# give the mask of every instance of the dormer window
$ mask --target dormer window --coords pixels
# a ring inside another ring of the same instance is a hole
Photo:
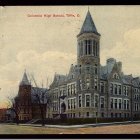
[[[118,73],[117,75],[116,72],[113,76],[114,79],[119,79]]]

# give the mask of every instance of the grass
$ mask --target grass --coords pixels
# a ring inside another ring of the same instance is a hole
[[[140,124],[135,124],[121,125],[105,126],[95,127],[79,128],[71,128],[67,129],[61,128],[54,128],[40,127],[24,126],[18,125],[20,126],[14,125],[8,125],[0,124],[0,134],[140,134]]]

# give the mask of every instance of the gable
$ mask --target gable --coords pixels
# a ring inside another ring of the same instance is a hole
[[[114,65],[112,70],[108,76],[108,80],[122,83],[122,79],[121,72],[120,72],[118,67],[116,63],[115,65]]]

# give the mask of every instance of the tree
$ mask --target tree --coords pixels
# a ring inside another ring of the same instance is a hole
[[[47,107],[48,108],[49,108],[51,104],[51,97],[48,93],[48,89],[46,88],[41,87],[43,88],[39,88],[33,75],[31,75],[33,82],[34,80],[35,88],[31,88],[34,90],[34,95],[33,95],[35,98],[35,100],[37,104],[39,107],[41,115],[41,119],[42,121],[41,122],[43,127],[45,125],[45,121],[44,114],[46,114]]]
[[[15,116],[15,120],[17,125],[19,125],[19,114],[20,112],[19,101],[18,97],[12,98],[14,97],[8,97],[9,104],[8,105],[8,109],[14,112]]]

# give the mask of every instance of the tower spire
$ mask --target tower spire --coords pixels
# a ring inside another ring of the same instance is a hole
[[[89,5],[88,7],[88,11],[85,19],[80,32],[78,36],[84,33],[94,33],[100,36],[100,35],[97,30],[91,15],[89,9]]]
[[[30,83],[27,76],[26,72],[26,68],[24,71],[24,73],[21,83],[20,81],[20,85],[30,85]]]

